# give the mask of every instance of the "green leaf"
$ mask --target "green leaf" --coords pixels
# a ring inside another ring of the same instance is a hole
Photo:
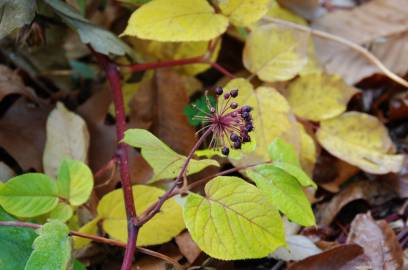
[[[145,224],[141,228],[138,235],[137,246],[144,246],[161,244],[169,241],[175,236],[179,234],[185,227],[182,216],[182,210],[173,197],[164,203],[159,213]],[[105,195],[100,201],[97,209],[99,218],[103,219],[103,228],[110,236],[127,243],[127,221],[122,190],[118,189]],[[166,191],[155,187],[140,185],[136,185],[132,187],[137,213],[141,213],[158,200]]]
[[[96,73],[94,69],[93,69],[91,65],[75,60],[69,60],[69,63],[72,69],[73,73],[73,77],[76,78],[81,77],[79,78],[89,79],[91,80],[96,78]]]
[[[314,188],[318,188],[315,182],[299,167],[298,166],[283,162],[274,162],[273,165],[274,166],[281,169],[296,178],[299,183],[303,186],[310,186]]]
[[[73,264],[73,270],[85,270],[87,269],[81,262],[76,259],[74,259]]]
[[[57,183],[59,195],[68,200],[72,206],[78,206],[83,204],[88,200],[93,188],[93,178],[92,173],[88,166],[82,162],[77,160],[69,160],[67,159],[63,161],[59,170],[58,179]]]
[[[230,260],[256,258],[261,258],[266,256],[282,245],[285,245],[285,235],[282,221],[278,212],[273,206],[272,202],[269,197],[254,186],[237,177],[224,177],[218,177],[206,184],[205,189],[206,197],[192,193],[189,194],[184,208],[184,219],[187,227],[193,239],[203,251],[212,257],[225,260]]]
[[[73,214],[73,210],[71,206],[67,204],[63,203],[59,203],[49,214],[49,218],[58,220],[62,222],[66,222],[67,221],[71,218]]]
[[[172,42],[179,41],[205,41],[210,40],[220,35],[225,32],[228,26],[228,20],[225,16],[215,13],[213,7],[205,0],[153,0],[139,8],[132,14],[129,20],[128,25],[123,34],[132,36],[136,36],[142,39],[147,39],[161,41],[168,41]]]
[[[296,150],[292,144],[289,144],[280,138],[275,138],[272,142],[268,147],[269,156],[273,162],[277,161],[284,162],[295,165],[299,167],[300,167],[300,165]]]
[[[254,169],[247,172],[249,177],[255,182],[259,189],[269,195],[275,206],[287,216],[291,220],[301,225],[307,226],[311,226],[315,224],[315,220],[311,206],[300,185],[295,178],[284,171],[270,164],[267,164],[258,166]]]
[[[33,229],[29,228],[18,227],[10,226],[0,226],[0,269],[5,270],[14,270],[23,269],[32,251],[32,244],[37,235]],[[14,221],[15,219],[9,215],[0,207],[0,221]]]
[[[209,109],[208,108],[206,98],[205,96],[202,96],[198,99],[197,99],[190,104],[185,107],[184,109],[184,113],[188,118],[190,124],[194,126],[199,126],[202,122],[201,120],[193,118],[195,117],[193,116],[205,116],[204,112],[210,113]],[[209,101],[211,106],[215,108],[216,104],[214,97],[210,96],[208,96]],[[197,108],[194,108],[193,105],[197,106]]]
[[[77,31],[79,35],[82,42],[86,44],[90,44],[94,50],[102,54],[109,55],[107,54],[122,55],[127,54],[134,57],[134,52],[129,46],[114,35],[114,34],[91,23],[70,6],[64,2],[59,0],[44,0],[45,4],[46,3],[54,9],[55,13],[71,27]]]
[[[40,173],[29,173],[17,176],[11,179],[2,186],[0,190],[0,204],[7,212],[20,217],[34,217],[49,212],[56,207],[58,200],[56,183],[49,177]]]
[[[0,39],[4,38],[7,35],[17,28],[23,27],[23,26],[31,23],[34,18],[36,10],[36,0],[2,0],[0,3]]]
[[[296,151],[293,145],[287,143],[283,140],[279,138],[275,138],[271,143],[268,148],[269,155],[273,163],[272,166],[279,168],[297,179],[298,182],[303,186],[311,186],[317,189],[317,187],[313,180],[305,173],[301,167]]]
[[[154,175],[150,182],[154,182],[163,179],[169,179],[177,177],[187,157],[178,154],[147,130],[141,129],[130,129],[125,132],[124,142],[134,147],[141,148],[141,153],[143,157],[153,169]],[[208,159],[200,160],[196,160],[192,159],[188,166],[187,174],[192,174],[200,171],[209,166],[220,166],[217,161]]]
[[[27,262],[24,270],[66,270],[70,261],[71,251],[71,247],[69,235],[68,236],[69,231],[68,227],[60,221],[52,220],[41,227],[37,232],[39,235],[34,241],[33,246],[34,250]]]

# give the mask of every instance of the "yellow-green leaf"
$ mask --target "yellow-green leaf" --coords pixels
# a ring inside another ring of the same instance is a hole
[[[299,152],[300,161],[302,168],[310,175],[312,174],[316,160],[317,156],[316,144],[312,137],[308,134],[302,124],[298,123],[297,125],[300,131],[300,154]]]
[[[317,133],[317,139],[324,148],[333,155],[349,163],[358,167],[367,172],[375,174],[385,174],[391,172],[398,172],[402,167],[403,159],[403,155],[393,155],[394,147],[392,142],[384,125],[375,117],[364,113],[354,112],[348,112],[337,117],[320,122],[320,128]]]
[[[98,229],[97,225],[100,220],[100,218],[98,217],[83,225],[79,230],[79,232],[88,234],[95,235],[97,234],[97,229]],[[86,238],[74,236],[73,239],[73,243],[74,249],[79,249],[84,247],[89,244],[92,240]]]
[[[178,154],[147,130],[141,129],[130,129],[125,132],[124,142],[134,147],[141,148],[141,153],[144,158],[149,164],[153,168],[154,174],[153,178],[149,181],[153,182],[162,179],[169,179],[177,177],[187,157]],[[188,166],[187,174],[192,174],[200,171],[209,166],[219,166],[217,161],[208,159],[200,160],[196,160],[192,159]]]
[[[259,20],[268,10],[268,5],[271,0],[227,0],[229,1],[222,0],[218,0],[218,5],[221,11],[224,15],[228,16],[232,24],[239,26],[248,26],[253,23]]]
[[[179,234],[185,227],[182,216],[182,212],[181,208],[175,200],[171,198],[164,203],[159,213],[144,225],[140,229],[137,241],[137,246],[144,246],[160,244],[170,241],[175,236]],[[103,220],[103,229],[113,238],[126,242],[127,240],[127,221],[122,190],[118,189],[105,195],[100,201],[97,209],[99,217]],[[136,185],[132,187],[137,213],[141,213],[158,200],[166,191],[155,187],[140,185]]]
[[[272,202],[268,196],[254,186],[237,177],[225,177],[218,177],[206,184],[205,189],[206,197],[193,193],[189,193],[184,209],[184,218],[187,227],[193,239],[203,251],[212,257],[226,260],[230,260],[265,257],[279,247],[285,244],[285,240],[283,224],[278,211],[273,207]]]
[[[87,165],[80,161],[76,160],[71,160],[65,159],[62,163],[59,171],[57,184],[58,186],[60,196],[61,196],[69,201],[71,205],[75,206],[79,206],[87,201],[92,191],[93,187],[93,176],[91,171]]]
[[[65,223],[67,221],[71,218],[73,214],[73,210],[71,206],[65,203],[59,203],[49,214],[49,218],[51,219],[55,219]]]
[[[228,20],[225,16],[215,13],[213,9],[206,0],[154,0],[139,8],[132,14],[129,20],[128,25],[124,32],[125,35],[136,36],[140,38],[161,41],[204,41],[212,39],[218,36],[226,31],[228,24]]]
[[[307,120],[319,121],[331,118],[339,115],[345,111],[347,104],[353,95],[359,92],[357,89],[351,86],[347,85],[341,77],[334,75],[330,75],[323,73],[314,73],[309,75],[303,76],[291,83],[287,92],[287,98],[295,114]]]
[[[309,35],[306,33],[287,28],[282,27],[270,24],[255,27],[246,41],[243,56],[243,61],[244,65],[248,70],[257,75],[261,80],[269,82],[282,81],[291,79],[297,75],[307,62],[307,51]]]
[[[279,19],[292,22],[297,24],[304,25],[306,26],[307,24],[306,20],[300,17],[288,10],[280,6],[276,0],[272,0],[270,4],[270,8],[267,13],[267,16],[271,16],[270,17]]]
[[[49,212],[56,207],[58,203],[57,188],[55,181],[43,174],[39,173],[29,173],[17,176],[11,179],[0,188],[0,204],[8,213],[21,217],[35,217]]]
[[[265,164],[248,171],[248,176],[255,182],[259,189],[260,189],[269,195],[275,206],[287,216],[291,220],[301,225],[307,226],[311,226],[315,224],[315,220],[311,205],[304,193],[301,186],[295,178],[286,172],[278,168],[271,164]]]

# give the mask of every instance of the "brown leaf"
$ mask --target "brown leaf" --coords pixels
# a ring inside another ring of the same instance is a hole
[[[386,221],[382,220],[376,222],[371,216],[371,214],[361,214],[357,215],[351,224],[351,226],[347,241],[349,243],[356,243],[363,247],[365,255],[370,259],[373,270],[388,269],[386,270],[397,269],[402,269],[403,265],[403,252],[393,231]]]
[[[320,1],[318,0],[278,0],[279,4],[280,4],[284,7],[308,19],[312,19],[316,17],[319,13]]]
[[[351,270],[360,269],[357,267],[361,267],[367,265],[364,256],[363,250],[361,246],[353,244],[349,245],[343,245],[336,247],[314,256],[309,257],[303,260],[293,264],[287,269],[290,270],[334,270],[332,269],[341,270]]]
[[[42,171],[42,157],[45,141],[45,129],[46,121],[50,108],[39,107],[23,98],[19,98],[8,110],[0,120],[0,146],[2,147],[16,160],[23,170],[35,169],[37,171]]]
[[[408,38],[408,6],[405,0],[374,0],[350,10],[341,10],[329,13],[313,22],[313,28],[321,30],[343,37],[366,47],[384,63],[389,68],[398,74],[404,75],[408,70],[408,47],[405,45]],[[374,66],[365,58],[358,53],[343,45],[330,41],[320,39],[316,39],[316,52],[318,57],[325,65],[329,73],[335,73],[343,76],[348,83],[354,84],[366,77],[380,72],[378,68]]]
[[[326,225],[330,224],[341,210],[344,207],[351,202],[357,200],[362,199],[366,201],[371,204],[378,205],[390,199],[396,195],[392,192],[392,188],[384,182],[378,181],[360,181],[351,184],[331,199],[330,201],[319,206],[319,210],[316,217],[319,225]]]
[[[161,69],[156,71],[154,78],[142,85],[131,102],[131,120],[132,126],[146,128],[150,125],[150,130],[172,148],[172,149],[181,154],[188,154],[196,141],[194,128],[188,123],[188,119],[183,112],[184,108],[189,102],[188,94],[189,81],[188,77],[180,75],[169,69]]]
[[[14,71],[3,65],[0,65],[0,102],[6,96],[12,94],[16,94],[23,95],[28,97],[32,97],[33,95],[33,90],[25,85],[20,76]]]
[[[336,193],[340,191],[340,186],[354,175],[358,173],[360,169],[354,166],[339,159],[338,158],[335,162],[335,167],[337,168],[338,174],[332,181],[328,183],[324,183],[320,185],[323,188],[331,192]]]
[[[177,236],[176,236],[175,240],[179,248],[181,253],[186,257],[189,263],[193,263],[198,257],[201,253],[201,250],[193,240],[188,232],[184,232]]]

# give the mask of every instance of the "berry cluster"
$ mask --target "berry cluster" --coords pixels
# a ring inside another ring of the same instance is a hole
[[[219,98],[223,98],[223,101],[220,107],[216,106],[215,108],[211,106],[207,98],[208,113],[195,106],[194,107],[202,112],[205,116],[197,116],[194,118],[201,120],[205,125],[201,130],[210,128],[214,132],[210,143],[210,148],[221,148],[221,152],[225,155],[229,155],[230,148],[241,149],[242,144],[252,141],[249,134],[254,128],[251,113],[252,108],[249,106],[245,106],[239,107],[239,104],[232,100],[238,96],[238,88],[225,93],[222,87],[216,87],[215,93]]]

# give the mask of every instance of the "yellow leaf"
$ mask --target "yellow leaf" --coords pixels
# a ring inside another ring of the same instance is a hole
[[[204,41],[212,39],[218,36],[226,31],[228,24],[228,19],[224,16],[219,14],[215,14],[214,9],[210,6],[206,0],[154,0],[139,8],[132,14],[129,20],[128,25],[123,34],[132,36],[136,36],[140,38],[161,41]]]
[[[67,110],[63,104],[59,102],[54,110],[50,113],[48,117],[46,131],[47,135],[45,148],[43,156],[43,164],[45,173],[52,177],[57,177],[58,169],[62,161],[67,158],[81,161],[87,164],[87,156],[89,145],[89,133],[85,121],[79,116],[74,113]]]
[[[301,167],[310,175],[312,175],[314,167],[316,161],[317,153],[315,141],[313,139],[305,130],[302,124],[298,123],[297,124],[297,125],[300,131],[300,149],[299,158],[301,163]]]
[[[131,43],[132,42],[136,50],[144,52],[145,61],[170,60],[174,60],[183,59],[202,56],[207,54],[209,42],[205,41],[191,42],[167,42],[151,41],[136,39],[132,39]],[[174,67],[178,70],[185,73],[185,74],[193,76],[202,72],[210,68],[210,64],[193,64],[191,65],[182,65],[178,67]],[[221,47],[221,42],[217,42],[214,50],[211,56],[211,61],[216,61]]]
[[[248,26],[253,23],[259,20],[268,10],[268,5],[271,0],[227,0],[229,1],[222,0],[218,0],[219,4],[218,5],[221,11],[224,15],[228,16],[232,24],[239,26]]]
[[[296,76],[302,69],[307,62],[307,50],[309,34],[291,29],[278,26],[271,24],[259,26],[253,29],[246,42],[243,54],[243,63],[246,68],[253,73],[257,74],[261,80],[269,82],[289,80]]]
[[[308,120],[318,121],[323,120],[337,116],[344,112],[346,109],[347,104],[353,95],[359,92],[357,89],[346,84],[341,77],[334,75],[330,75],[322,73],[316,73],[305,76],[302,76],[289,85],[287,93],[287,98],[293,110],[296,115]]]
[[[97,224],[100,220],[100,218],[98,217],[83,225],[79,230],[79,232],[88,234],[95,235],[97,234]],[[84,247],[89,244],[92,240],[85,238],[81,237],[73,236],[73,245],[75,249],[79,249]]]
[[[372,174],[385,174],[391,172],[398,172],[402,167],[403,155],[392,155],[394,148],[393,144],[388,134],[387,130],[379,120],[373,116],[364,113],[356,112],[348,112],[338,117],[322,121],[319,129],[317,133],[317,139],[323,147],[333,155]]]
[[[256,146],[255,151],[241,151],[241,159],[230,159],[235,166],[246,165],[269,160],[268,146],[274,139],[279,137],[292,144],[299,150],[300,146],[300,132],[294,115],[291,113],[289,105],[285,98],[277,91],[273,88],[269,87],[258,87],[255,91],[249,81],[241,78],[230,81],[224,88],[228,91],[234,89],[239,89],[239,95],[235,100],[240,105],[248,105],[253,107],[252,115],[254,127],[254,131],[250,133],[251,137],[256,141]],[[222,102],[220,98],[218,106],[221,106]]]
[[[307,22],[304,19],[300,17],[288,10],[280,6],[276,1],[277,0],[273,0],[270,4],[270,8],[267,13],[266,15],[275,18],[292,22],[298,24],[307,26]]]
[[[159,213],[152,219],[142,226],[139,232],[137,243],[138,246],[144,246],[160,244],[170,241],[175,236],[179,234],[185,227],[182,216],[182,209],[173,197],[164,203]],[[99,217],[103,220],[103,229],[113,238],[126,242],[127,240],[127,221],[122,190],[118,189],[105,195],[100,201],[97,209]],[[155,187],[140,185],[136,185],[132,187],[137,213],[141,213],[158,200],[166,191]]]

